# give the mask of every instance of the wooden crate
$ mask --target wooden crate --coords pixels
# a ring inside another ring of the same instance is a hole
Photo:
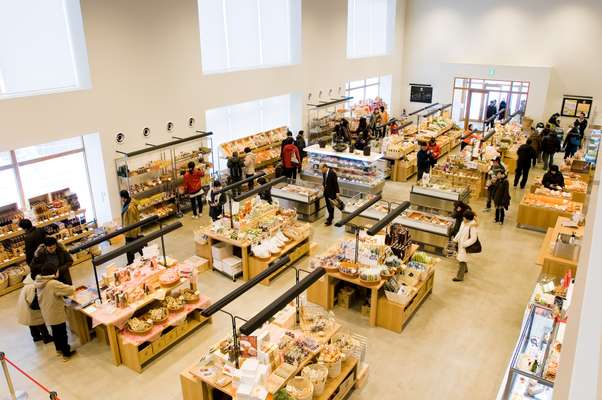
[[[380,296],[378,300],[377,325],[378,326],[400,333],[403,329],[405,325],[413,315],[421,304],[432,291],[434,279],[434,269],[426,280],[420,283],[414,296],[405,306],[390,301],[384,296]]]
[[[404,182],[410,179],[413,175],[417,173],[417,167],[415,163],[405,162],[401,162],[398,164],[398,168],[396,178],[397,181]]]
[[[211,320],[208,318],[202,317],[199,310],[195,310],[189,314],[184,323],[180,325],[166,328],[161,337],[151,343],[146,342],[138,346],[123,342],[121,335],[118,335],[119,341],[119,349],[121,357],[123,363],[131,369],[139,373],[153,360],[170,349],[185,337],[205,323]]]

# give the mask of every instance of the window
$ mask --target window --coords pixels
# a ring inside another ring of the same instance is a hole
[[[82,137],[76,137],[19,149],[13,151],[0,153],[0,184],[3,189],[0,193],[0,207],[17,202],[20,208],[29,208],[29,199],[52,192],[69,188],[72,193],[76,193],[81,207],[86,209],[86,216],[89,221],[94,218],[95,212],[92,198],[85,150]]]
[[[376,97],[380,97],[386,104],[390,106],[391,99],[392,75],[385,75],[387,76],[382,76],[363,80],[347,82],[346,87],[346,95],[354,98],[350,101],[350,105],[354,105],[360,103],[364,103],[376,99]]]
[[[300,59],[301,27],[301,0],[198,0],[198,6],[201,46],[202,65],[204,74],[219,73],[240,70],[288,65],[298,63]]]
[[[283,95],[274,97],[258,100],[212,109],[206,111],[206,130],[214,132],[213,146],[216,150],[220,144],[256,133],[283,126],[295,126],[300,117],[300,102],[297,95]]]
[[[396,0],[348,0],[347,50],[347,58],[357,58],[387,55],[392,52],[395,26]]]
[[[34,95],[89,87],[89,73],[81,13],[79,0],[0,0],[0,99],[13,97]]]

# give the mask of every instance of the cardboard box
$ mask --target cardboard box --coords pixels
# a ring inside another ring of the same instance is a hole
[[[232,246],[226,243],[222,242],[218,242],[213,245],[211,251],[212,249],[212,257],[214,260],[223,260],[233,255],[233,250]]]

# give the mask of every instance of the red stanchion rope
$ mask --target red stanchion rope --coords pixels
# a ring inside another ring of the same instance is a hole
[[[20,368],[4,355],[4,359],[14,368],[36,385],[43,390],[49,394],[52,392],[46,387]],[[57,396],[53,398],[56,400],[60,400],[61,399]]]

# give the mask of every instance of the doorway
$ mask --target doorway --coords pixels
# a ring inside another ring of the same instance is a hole
[[[485,121],[487,116],[487,106],[493,101],[495,101],[497,112],[502,101],[506,102],[506,107],[507,111],[506,116],[510,115],[520,109],[525,109],[528,98],[530,83],[523,81],[512,81],[490,80],[475,78],[455,78],[454,81],[452,111],[452,118],[457,124],[465,129],[471,124],[478,130],[483,130]]]

